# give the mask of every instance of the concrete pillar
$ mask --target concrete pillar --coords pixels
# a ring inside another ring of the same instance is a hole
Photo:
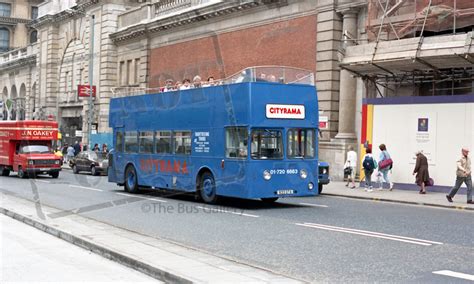
[[[336,136],[337,139],[347,139],[351,140],[356,139],[355,122],[356,98],[356,89],[357,85],[356,80],[348,70],[340,70],[340,78],[339,111],[339,122],[338,133]],[[351,39],[357,39],[357,19],[358,9],[349,9],[340,12],[343,14],[343,40],[344,48],[355,44],[355,42]]]

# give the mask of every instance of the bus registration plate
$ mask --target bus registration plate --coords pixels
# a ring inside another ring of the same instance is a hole
[[[277,190],[277,195],[283,195],[294,194],[294,190],[290,189],[286,189],[284,190]]]

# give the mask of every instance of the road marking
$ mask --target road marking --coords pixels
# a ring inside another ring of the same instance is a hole
[[[150,198],[142,196],[130,194],[124,193],[116,193],[116,194],[124,196],[133,197],[143,199],[154,201],[165,203],[168,201],[154,198]]]
[[[90,190],[95,191],[103,192],[103,190],[94,188],[81,186],[75,185],[69,185],[69,187],[72,187],[77,188]]]
[[[298,203],[301,205],[308,206],[317,207],[328,208],[328,206],[326,205],[315,204],[309,203]]]
[[[48,183],[48,184],[52,182],[45,180],[39,180],[35,179],[36,182]]]
[[[319,224],[309,223],[296,223],[296,225],[313,228],[325,230],[341,232],[346,233],[366,236],[403,242],[421,245],[426,246],[430,246],[434,244],[440,245],[444,243],[432,241],[414,238],[400,236],[381,233],[354,229],[339,227],[332,226]]]
[[[432,273],[435,274],[447,276],[464,279],[467,280],[474,281],[474,275],[467,274],[448,270],[443,270],[439,271],[436,271]]]
[[[227,213],[242,216],[255,218],[259,218],[260,216],[249,214],[243,213],[243,212],[241,213],[225,210],[212,207],[206,207],[198,206],[195,208],[198,208],[204,210],[211,210],[216,212]]]

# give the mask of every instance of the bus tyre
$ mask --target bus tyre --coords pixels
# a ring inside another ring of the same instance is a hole
[[[18,177],[22,179],[23,179],[27,178],[27,174],[25,173],[21,167],[19,167],[18,170]]]
[[[58,178],[59,176],[59,172],[53,172],[49,175],[53,178]]]
[[[271,198],[261,198],[262,202],[269,204],[271,204],[277,201],[278,199],[278,197],[275,197]]]
[[[321,194],[323,189],[323,185],[322,184],[318,184],[318,194]]]
[[[200,180],[199,189],[199,193],[202,199],[205,203],[208,203],[213,204],[217,202],[217,198],[215,182],[214,178],[212,174],[208,172],[204,172],[201,177]]]
[[[125,191],[132,193],[136,193],[139,191],[138,186],[137,176],[135,168],[133,166],[129,166],[126,168],[125,175],[125,183],[124,188],[125,186]]]
[[[93,176],[97,176],[98,174],[97,170],[95,166],[91,166],[91,173]]]
[[[79,172],[79,171],[76,165],[73,165],[72,168],[74,174],[78,174]]]

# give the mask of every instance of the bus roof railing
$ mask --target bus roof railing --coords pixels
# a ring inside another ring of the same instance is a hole
[[[315,86],[315,80],[314,73],[308,70],[293,67],[281,66],[256,66],[246,68],[224,79],[217,80],[216,79],[212,85],[225,85],[246,82],[265,82],[285,84],[300,84]],[[115,87],[111,89],[114,98],[147,94],[159,93],[163,91],[164,87],[151,88],[141,87]]]

